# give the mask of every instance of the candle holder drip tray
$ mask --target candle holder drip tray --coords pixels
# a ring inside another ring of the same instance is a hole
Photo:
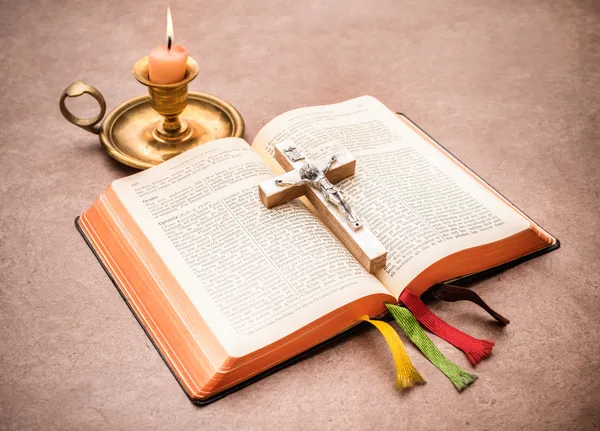
[[[156,165],[196,146],[216,139],[228,137],[242,137],[244,128],[241,117],[233,107],[220,99],[203,93],[189,92],[188,97],[188,104],[182,115],[186,122],[189,132],[189,138],[180,143],[171,143],[162,141],[153,133],[157,124],[161,122],[162,118],[152,107],[148,96],[137,97],[121,105],[105,118],[104,125],[105,133],[100,133],[100,141],[110,156],[127,165],[142,169]]]
[[[169,135],[161,134],[166,116],[156,111],[156,102],[149,96],[140,96],[123,103],[106,116],[102,124],[98,125],[104,116],[106,106],[104,98],[97,89],[81,81],[77,81],[71,84],[63,93],[60,100],[60,110],[67,120],[80,127],[98,135],[101,143],[110,156],[122,163],[140,169],[145,169],[161,163],[181,153],[204,143],[221,138],[230,137],[242,137],[244,132],[244,122],[239,112],[231,105],[218,97],[198,92],[187,92],[187,103],[179,116],[181,120],[181,128],[170,140]],[[79,118],[72,114],[65,105],[66,98],[79,96],[87,94],[95,98],[100,106],[100,113],[94,118]]]

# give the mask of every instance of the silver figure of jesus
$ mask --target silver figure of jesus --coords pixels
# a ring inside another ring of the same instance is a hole
[[[291,181],[276,180],[275,183],[280,186],[287,185],[301,185],[306,184],[322,192],[326,201],[336,205],[342,211],[351,227],[355,230],[360,229],[363,225],[362,223],[354,213],[345,199],[340,189],[330,182],[325,175],[336,160],[336,156],[332,156],[323,170],[321,170],[316,166],[310,163],[305,164],[299,169],[300,181],[295,182]],[[291,147],[288,151],[293,149]]]

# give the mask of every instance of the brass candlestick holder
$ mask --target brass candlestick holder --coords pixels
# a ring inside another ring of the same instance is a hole
[[[218,97],[202,93],[188,91],[188,84],[198,75],[198,65],[192,57],[188,58],[186,75],[184,79],[177,83],[165,85],[153,84],[148,77],[148,57],[138,61],[134,67],[133,72],[136,79],[148,88],[149,95],[136,97],[122,104],[106,116],[102,124],[98,124],[103,118],[106,108],[104,97],[97,89],[81,81],[73,82],[61,95],[59,104],[61,112],[68,121],[86,130],[99,135],[99,140],[110,156],[123,163],[136,168],[143,169],[156,165],[194,147],[213,140],[226,137],[242,137],[244,132],[244,122],[239,112],[231,105]],[[66,99],[78,97],[86,93],[96,99],[100,107],[100,112],[95,118],[80,118],[71,113],[66,106]]]
[[[135,64],[133,71],[135,77],[139,82],[148,87],[151,103],[154,110],[164,117],[164,120],[159,122],[153,130],[153,135],[156,140],[164,144],[181,144],[190,139],[193,130],[188,125],[186,121],[179,118],[180,114],[183,112],[187,105],[188,97],[188,83],[195,79],[198,73],[198,65],[194,59],[188,58],[185,78],[181,81],[173,84],[162,85],[153,83],[149,80],[148,63],[148,57],[144,57]]]

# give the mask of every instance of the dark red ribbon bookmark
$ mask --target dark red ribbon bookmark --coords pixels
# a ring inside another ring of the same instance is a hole
[[[506,318],[489,307],[483,299],[475,292],[469,289],[453,285],[441,284],[433,287],[429,290],[435,298],[448,302],[454,302],[464,300],[472,302],[478,305],[491,315],[501,326],[506,326],[511,322]]]

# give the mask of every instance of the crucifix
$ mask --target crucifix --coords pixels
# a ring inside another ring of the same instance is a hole
[[[259,196],[266,208],[272,208],[303,196],[308,198],[322,222],[333,232],[365,269],[371,273],[385,267],[387,252],[384,246],[362,222],[344,197],[339,187],[334,184],[353,175],[356,167],[356,161],[350,153],[333,156],[324,161],[312,162],[303,154],[293,141],[288,140],[274,145],[275,159],[288,173],[262,182],[259,187]]]

